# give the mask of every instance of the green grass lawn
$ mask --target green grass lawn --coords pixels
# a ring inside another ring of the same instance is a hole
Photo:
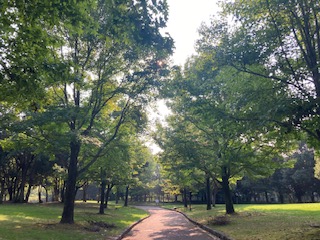
[[[307,204],[243,204],[235,205],[235,209],[238,214],[228,216],[230,223],[226,225],[220,226],[209,224],[210,220],[214,217],[224,215],[225,212],[224,205],[217,205],[214,209],[207,211],[205,205],[192,205],[192,211],[185,209],[179,205],[165,205],[165,207],[170,208],[176,207],[191,218],[216,230],[222,232],[236,240],[274,240],[278,239],[285,240],[320,240],[320,203],[309,203]]]
[[[120,205],[110,204],[109,209],[106,210],[104,215],[98,215],[99,205],[92,202],[90,203],[77,203],[75,210],[75,224],[71,225],[65,224],[59,224],[61,214],[63,208],[63,204],[4,204],[0,205],[0,240],[14,240],[18,239],[31,240],[56,240],[84,240],[96,239],[94,240],[104,239],[121,234],[126,228],[138,220],[146,216],[147,213],[139,209],[128,207],[123,207]],[[101,223],[111,225],[111,227],[101,226],[96,223]],[[89,224],[94,221],[96,224]]]

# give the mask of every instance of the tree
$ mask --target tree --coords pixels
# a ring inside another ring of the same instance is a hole
[[[25,116],[6,126],[15,127],[21,132],[28,134],[36,132],[39,140],[45,142],[44,146],[65,158],[61,166],[67,168],[66,188],[64,192],[64,209],[62,214],[61,223],[74,223],[74,202],[77,180],[97,159],[105,154],[110,143],[115,140],[122,124],[129,118],[136,118],[136,124],[143,115],[143,108],[148,99],[157,93],[156,89],[165,72],[165,65],[161,64],[171,52],[172,42],[171,37],[160,35],[160,29],[164,27],[167,19],[167,7],[165,1],[133,1],[121,0],[113,1],[105,0],[99,1],[83,0],[74,5],[73,2],[52,4],[50,1],[29,3],[23,6],[15,2],[11,5],[5,5],[1,19],[6,28],[1,33],[5,42],[1,42],[1,52],[10,47],[13,58],[1,63],[2,81],[13,82],[20,80],[29,81],[37,85],[36,91],[41,100],[39,103],[32,98],[16,113]],[[27,40],[38,40],[28,49],[26,45]],[[9,110],[15,101],[7,98]],[[51,4],[49,8],[41,13],[41,7]],[[84,152],[91,146],[95,152]],[[23,52],[27,52],[24,57],[19,57]],[[10,16],[7,23],[4,16]],[[15,48],[14,41],[21,49]],[[32,38],[33,34],[40,38]],[[11,77],[18,73],[17,78]],[[3,53],[1,57],[9,56]],[[20,64],[18,57],[24,64]],[[15,28],[16,24],[21,27]],[[30,15],[25,14],[30,11]]]
[[[212,21],[211,26],[203,26],[200,32],[202,36],[198,42],[198,50],[204,54],[210,55],[221,66],[231,66],[240,72],[249,74],[254,82],[256,78],[262,78],[266,82],[271,82],[277,85],[273,90],[279,92],[284,97],[280,102],[277,97],[272,104],[256,109],[255,121],[272,121],[282,128],[284,133],[305,131],[309,137],[308,141],[318,148],[320,139],[319,130],[319,115],[320,77],[318,65],[320,56],[319,13],[319,3],[311,0],[292,0],[278,1],[260,0],[258,1],[230,1],[223,5],[222,21]],[[231,18],[235,21],[230,24],[226,20]]]
[[[183,73],[177,73],[170,84],[166,94],[173,98],[171,106],[176,116],[174,116],[179,123],[182,121],[187,122],[190,129],[185,128],[183,132],[189,133],[191,147],[187,147],[193,154],[198,153],[200,157],[196,158],[202,168],[206,168],[212,178],[220,182],[225,194],[226,212],[230,214],[234,212],[230,187],[230,182],[241,178],[246,174],[258,176],[270,175],[278,165],[276,159],[287,141],[274,140],[280,133],[276,125],[269,122],[251,122],[240,119],[249,116],[254,118],[253,114],[257,107],[257,102],[267,105],[271,103],[273,99],[283,100],[282,95],[277,92],[271,91],[276,84],[265,82],[263,78],[256,78],[254,83],[248,73],[240,73],[234,69],[217,65],[210,55],[203,53],[189,60],[186,65]],[[261,95],[257,94],[256,90],[267,89],[268,91]]]

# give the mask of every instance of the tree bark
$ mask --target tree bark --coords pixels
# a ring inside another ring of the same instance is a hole
[[[183,199],[184,207],[187,208],[187,190],[185,187],[183,190]]]
[[[70,161],[68,169],[68,174],[64,196],[64,207],[61,220],[60,223],[65,224],[73,224],[74,222],[74,212],[76,189],[77,171],[78,157],[80,149],[80,142],[76,141],[71,141],[70,146]]]
[[[59,196],[60,192],[59,189],[59,179],[56,177],[54,180],[53,192],[52,201],[54,202],[59,201]]]
[[[1,180],[0,196],[0,204],[2,204],[4,199],[2,198],[4,198],[5,186],[5,180],[3,177]]]
[[[101,183],[100,198],[100,205],[99,214],[104,214],[104,202],[105,196],[106,184],[106,180],[103,179]]]
[[[224,193],[226,212],[227,214],[231,214],[235,213],[235,212],[232,199],[231,193],[229,185],[229,175],[226,167],[224,167],[223,170],[222,182],[222,186]]]
[[[105,208],[109,207],[108,206],[108,202],[111,190],[112,189],[114,185],[112,184],[108,184],[107,187],[105,197],[104,209]]]
[[[29,198],[31,193],[31,189],[32,187],[29,183],[28,187],[25,199],[26,203],[30,202],[29,201]]]
[[[125,199],[124,206],[127,207],[128,205],[128,201],[129,189],[129,185],[126,186]]]
[[[82,198],[83,202],[86,202],[87,200],[87,193],[88,183],[85,183],[83,187],[83,193]]]
[[[207,208],[205,209],[210,210],[212,209],[211,204],[212,200],[211,202],[211,195],[212,197],[211,192],[210,178],[208,175],[206,178],[206,196]]]
[[[43,203],[42,199],[41,190],[42,192],[42,187],[40,184],[38,187],[38,203]]]
[[[119,190],[117,186],[116,197],[115,195],[116,200],[115,198],[115,203],[118,204],[119,202]]]

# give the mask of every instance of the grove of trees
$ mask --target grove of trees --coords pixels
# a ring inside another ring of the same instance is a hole
[[[280,178],[288,181],[286,185],[299,201],[309,185],[319,186],[305,180],[318,173],[310,170],[316,165],[305,155],[302,161],[298,156],[292,163],[287,159],[298,147],[300,141],[305,142],[317,158],[319,151],[319,124],[320,26],[319,2],[308,0],[264,0],[250,1],[222,1],[220,14],[212,18],[211,23],[202,25],[199,31],[200,37],[196,44],[197,54],[189,59],[183,68],[175,68],[168,84],[162,94],[169,99],[168,104],[172,108],[173,114],[166,127],[160,125],[155,137],[164,150],[160,159],[164,166],[169,165],[168,171],[174,173],[180,168],[186,171],[195,168],[201,172],[203,183],[212,181],[223,189],[227,213],[234,213],[230,185],[241,184],[243,196],[250,183],[269,177],[269,191],[277,191],[281,195],[276,189],[276,182],[283,187]],[[187,173],[187,177],[175,180],[184,186],[193,185],[194,177]],[[309,162],[311,167],[307,173],[301,161]],[[310,195],[319,191],[319,187],[312,187]],[[211,196],[210,187],[207,192],[207,196]]]
[[[14,189],[13,199],[18,202],[24,202],[24,190],[26,185],[41,184],[39,178],[46,179],[45,174],[54,174],[45,168],[41,172],[31,173],[38,162],[49,162],[62,168],[66,175],[64,183],[63,197],[64,207],[60,223],[74,223],[74,203],[78,182],[96,162],[106,159],[116,147],[110,144],[121,141],[128,135],[132,136],[127,141],[136,142],[135,138],[143,129],[145,124],[146,104],[157,95],[157,89],[166,73],[165,61],[172,51],[172,40],[170,36],[161,34],[160,29],[164,28],[167,20],[167,7],[164,1],[98,0],[82,0],[78,1],[1,1],[0,81],[1,95],[1,177],[11,179],[1,188]],[[20,168],[12,177],[9,168]],[[102,166],[100,175],[105,175],[106,169]]]
[[[196,54],[188,59],[184,66],[170,66],[168,59],[173,51],[173,39],[163,32],[168,16],[168,6],[165,0],[138,0],[18,1],[0,1],[0,202],[4,199],[17,203],[28,202],[32,188],[38,187],[41,201],[41,188],[52,192],[52,199],[64,202],[61,223],[74,223],[75,195],[80,188],[84,193],[91,183],[99,186],[100,213],[103,214],[111,194],[122,195],[126,206],[129,200],[144,201],[152,197],[164,199],[165,194],[175,196],[182,194],[185,206],[197,194],[201,193],[208,210],[212,208],[220,191],[228,214],[235,213],[233,202],[250,202],[264,196],[264,202],[272,202],[271,194],[276,194],[280,202],[295,201],[302,202],[307,195],[313,202],[320,189],[317,164],[320,142],[320,3],[312,0],[235,0],[221,2],[221,12],[208,24],[204,24],[199,28],[200,37],[196,44]],[[165,124],[157,124],[153,137],[162,150],[157,157],[153,155],[144,143],[148,125],[147,105],[159,97],[166,99],[172,113]]]

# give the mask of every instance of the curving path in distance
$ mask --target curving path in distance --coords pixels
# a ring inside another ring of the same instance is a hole
[[[181,214],[177,212],[160,208],[159,207],[143,206],[142,209],[146,210],[150,213],[150,217],[147,218],[132,228],[130,232],[125,235],[122,239],[125,240],[219,240],[219,238],[215,237],[193,224]]]

